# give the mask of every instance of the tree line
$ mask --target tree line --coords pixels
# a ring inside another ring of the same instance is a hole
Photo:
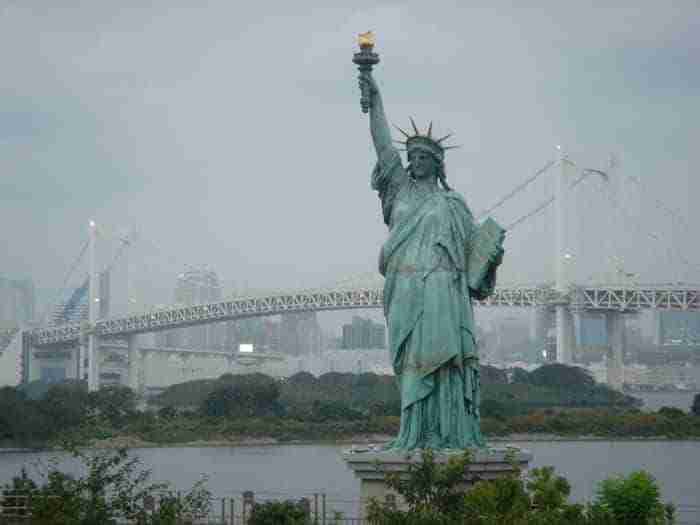
[[[153,443],[179,443],[203,439],[232,439],[268,437],[281,441],[299,439],[308,440],[348,438],[358,434],[395,434],[399,426],[400,400],[395,378],[388,375],[329,373],[316,377],[304,371],[281,380],[261,374],[223,375],[215,379],[198,380],[172,385],[154,399],[146,411],[137,411],[137,396],[127,387],[115,386],[88,393],[84,382],[71,381],[51,386],[35,383],[16,388],[0,387],[0,443],[44,446],[65,431],[81,432],[85,422],[92,422],[86,439],[105,439],[122,436],[134,436]],[[700,419],[677,409],[665,408],[655,413],[639,411],[638,400],[596,383],[584,369],[557,364],[543,366],[530,373],[522,370],[507,371],[485,366],[481,368],[482,394],[481,414],[484,433],[488,435],[504,435],[512,433],[548,433],[566,435],[700,437]],[[700,395],[691,409],[700,414]]]

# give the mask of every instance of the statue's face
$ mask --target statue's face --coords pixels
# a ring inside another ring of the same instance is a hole
[[[411,171],[415,179],[423,179],[437,176],[437,165],[435,160],[432,155],[421,150],[413,150],[408,153],[408,159],[411,166]]]

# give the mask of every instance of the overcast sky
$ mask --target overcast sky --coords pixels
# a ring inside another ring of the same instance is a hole
[[[88,220],[98,221],[102,235],[98,257],[103,265],[112,259],[119,235],[139,231],[128,258],[130,293],[141,305],[171,302],[176,275],[188,265],[210,265],[229,289],[317,286],[352,275],[375,271],[378,250],[386,235],[376,195],[368,187],[374,159],[366,117],[360,110],[355,68],[351,61],[359,31],[374,30],[382,62],[375,69],[390,121],[407,128],[409,115],[423,125],[432,119],[437,133],[453,132],[460,148],[447,154],[448,179],[478,214],[555,156],[560,144],[580,167],[606,168],[611,152],[619,160],[609,183],[593,178],[580,185],[571,206],[569,223],[575,280],[602,280],[618,263],[644,281],[700,280],[697,238],[700,99],[700,9],[697,2],[646,2],[646,8],[565,7],[566,2],[542,3],[538,9],[469,7],[467,2],[353,3],[353,7],[334,7],[330,2],[207,2],[207,7],[177,7],[178,2],[147,2],[154,7],[126,7],[124,2],[94,1],[54,8],[57,2],[5,2],[0,11],[0,274],[33,278],[39,289],[59,289],[86,236]],[[537,282],[553,279],[553,215],[549,210],[514,230],[509,236],[501,282]],[[507,225],[551,195],[554,181],[550,173],[494,213],[497,220]],[[114,276],[115,295],[126,297],[126,258]]]

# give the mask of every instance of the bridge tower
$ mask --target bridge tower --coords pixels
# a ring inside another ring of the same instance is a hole
[[[563,296],[568,293],[569,283],[568,266],[572,256],[569,249],[567,235],[567,220],[569,191],[571,180],[570,174],[573,164],[559,145],[560,157],[560,169],[557,175],[555,188],[556,222],[555,272],[556,276],[555,287],[557,292]],[[569,335],[572,331],[572,318],[568,311],[568,306],[562,301],[555,305],[556,327],[556,350],[557,362],[564,364],[571,364],[573,360],[572,341]]]
[[[87,339],[87,358],[88,366],[87,375],[88,391],[96,391],[99,387],[99,378],[98,347],[99,343],[98,338],[95,332],[95,323],[98,317],[99,299],[99,276],[96,267],[96,248],[97,232],[96,223],[91,219],[89,225],[88,256],[89,254],[88,305],[88,323],[89,325]]]

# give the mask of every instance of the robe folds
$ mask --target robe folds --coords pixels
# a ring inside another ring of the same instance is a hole
[[[490,294],[495,284],[495,266],[475,288],[469,288],[467,276],[468,251],[475,228],[472,215],[462,196],[455,192],[446,190],[424,191],[409,177],[401,164],[398,152],[392,148],[380,157],[372,177],[372,187],[379,192],[385,221],[389,227],[389,235],[382,247],[379,260],[379,271],[385,277],[384,294],[384,313],[387,321],[390,355],[401,393],[401,426],[398,437],[388,445],[389,449],[410,450],[419,448],[456,449],[484,445],[479,423],[479,402],[480,390],[478,354],[474,336],[474,321],[471,297],[481,298]]]

